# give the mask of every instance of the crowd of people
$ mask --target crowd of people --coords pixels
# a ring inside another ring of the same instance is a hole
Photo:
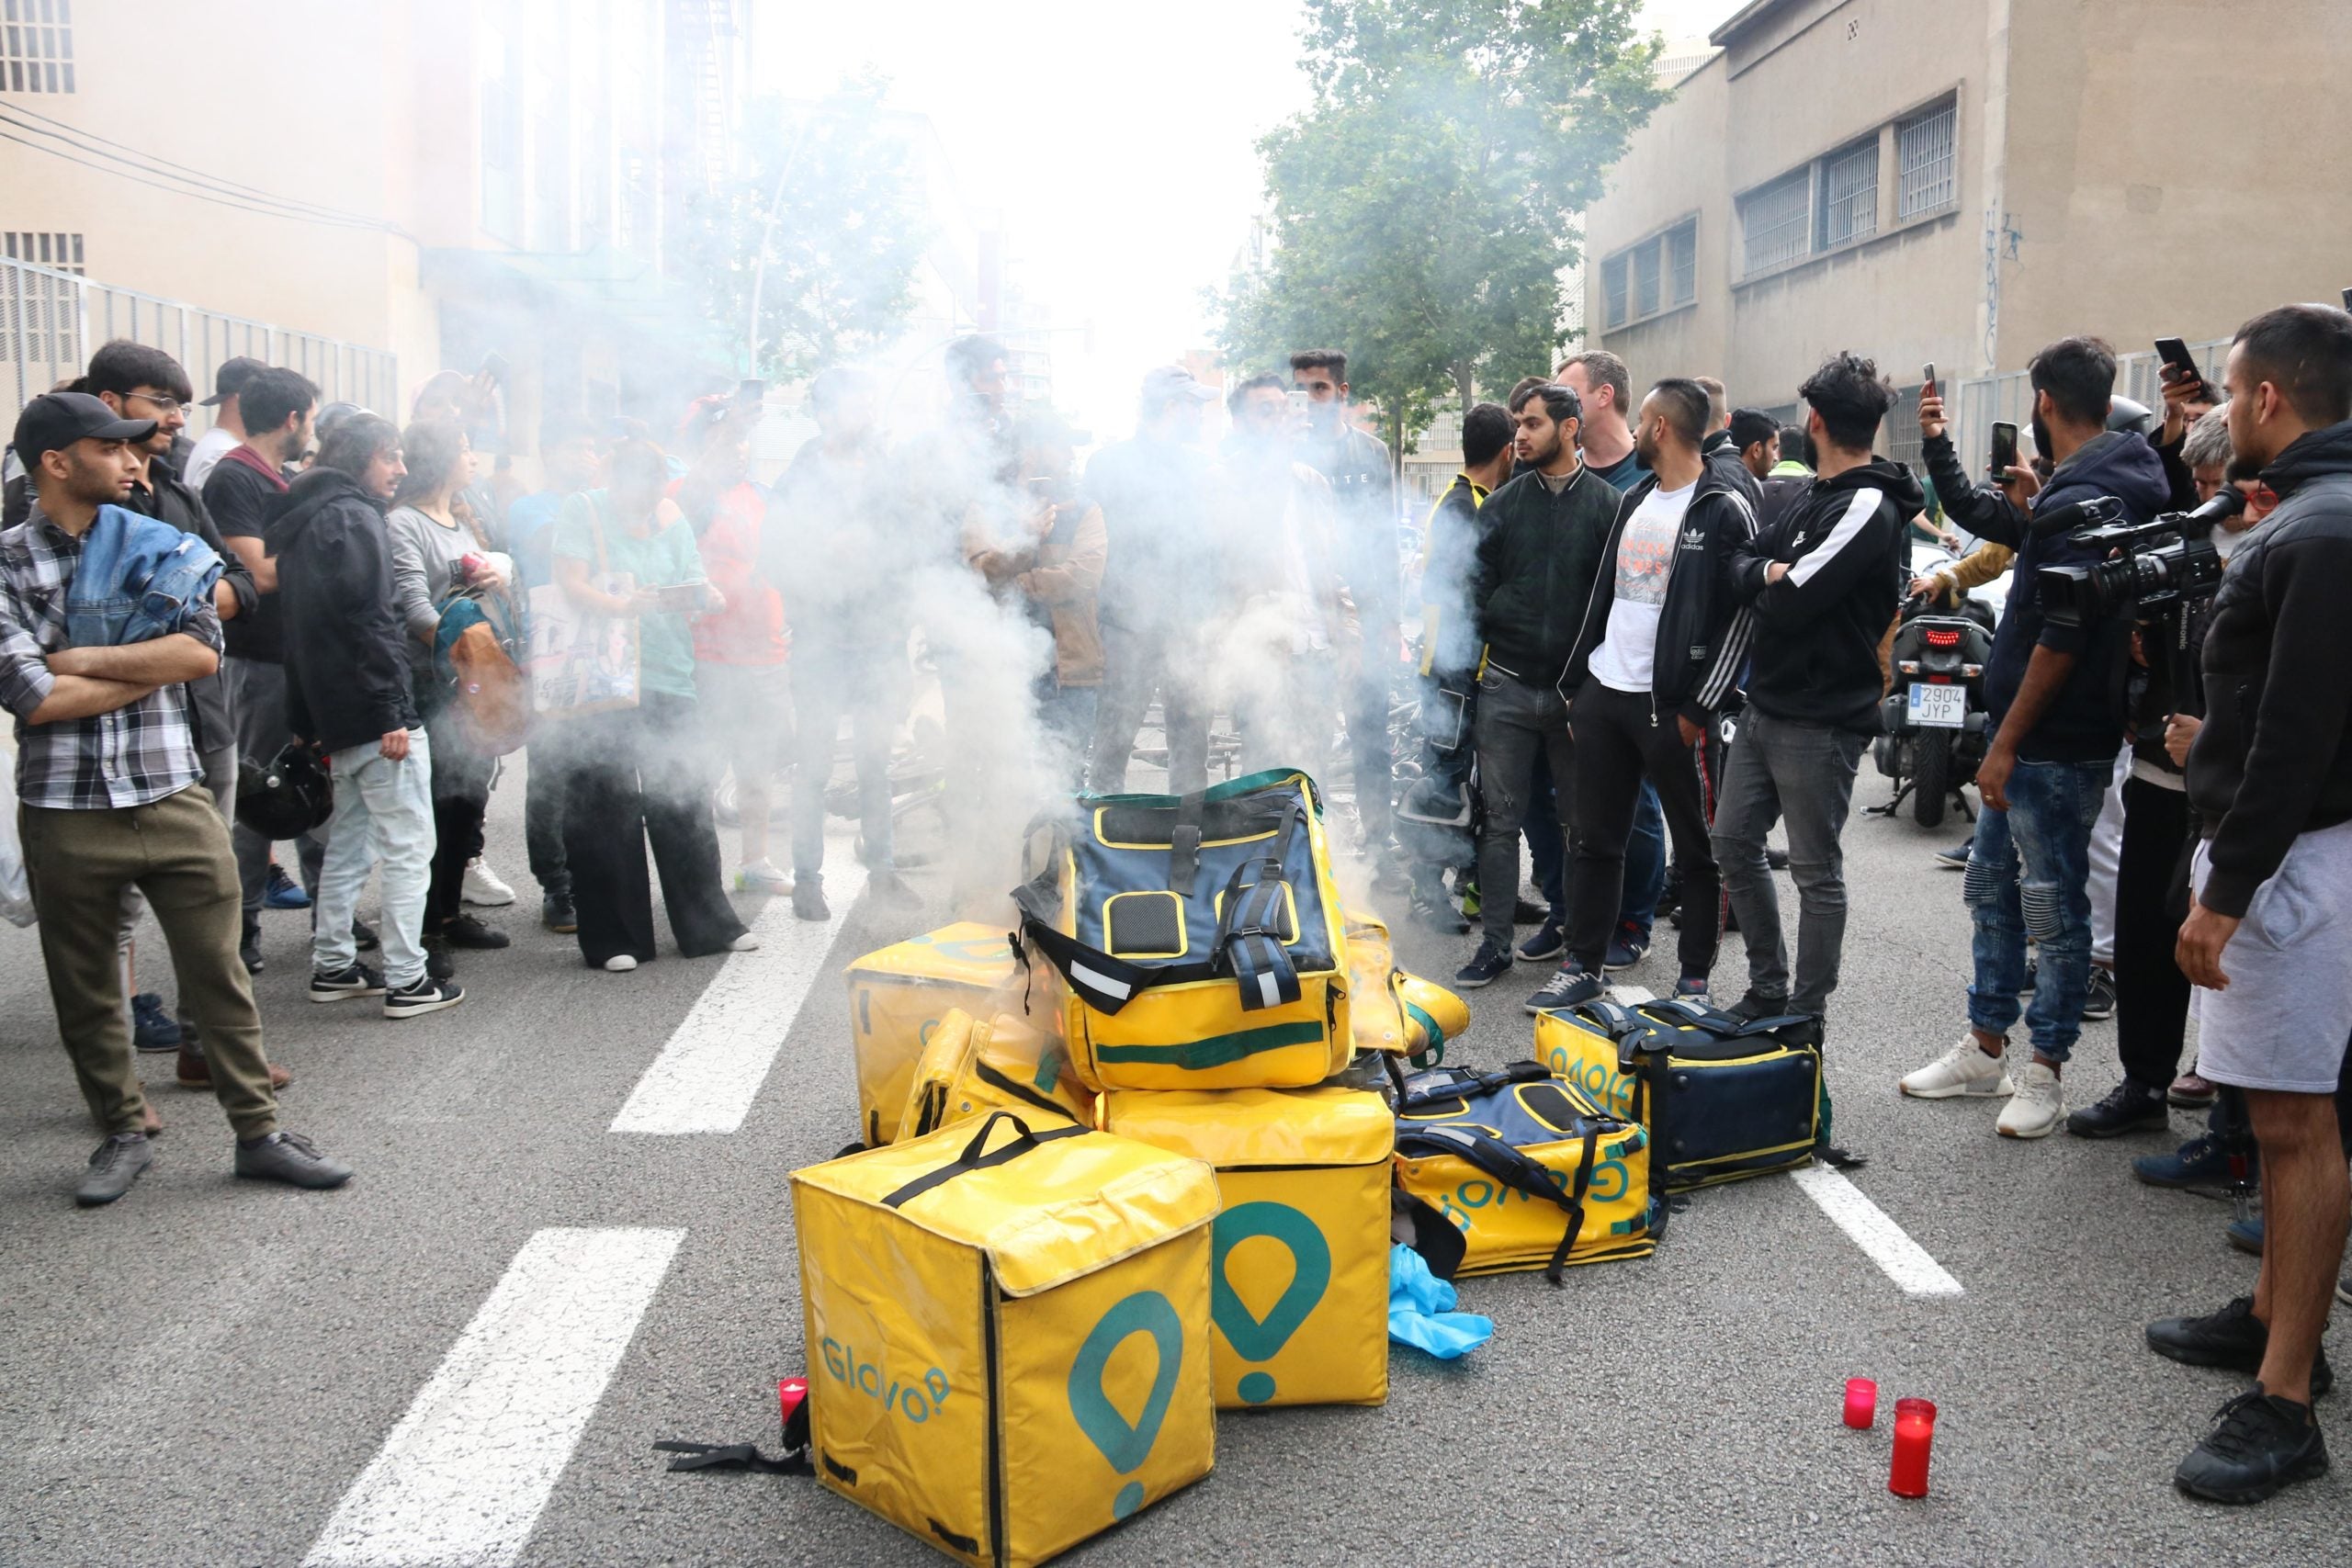
[[[1828,1032],[1849,911],[1840,846],[1860,761],[1897,682],[1887,651],[1905,609],[2010,576],[1984,676],[1990,714],[1962,886],[1974,935],[1963,1034],[1899,1085],[1909,1097],[2001,1099],[1996,1131],[2014,1140],[2161,1130],[2169,1102],[2211,1105],[2211,1131],[2134,1168],[2159,1186],[2259,1183],[2261,1206],[2234,1227],[2263,1262],[2252,1296],[2147,1330],[2157,1352],[2257,1376],[2182,1465],[2180,1483],[2211,1496],[2256,1496],[2325,1462],[2310,1403],[2332,1380],[2319,1343],[2344,1247],[2352,1103],[2341,1082],[2352,1012],[2352,755],[2335,589],[2352,570],[2352,316],[2295,305],[2248,322],[2219,383],[2168,369],[2161,422],[2115,399],[2116,355],[2098,338],[2063,338],[2032,360],[2032,457],[1977,481],[1954,448],[1935,385],[1918,401],[1925,475],[1873,454],[1896,392],[1870,358],[1835,354],[1800,388],[1803,424],[1783,427],[1702,375],[1635,383],[1615,355],[1585,350],[1462,415],[1463,466],[1404,564],[1392,453],[1356,419],[1344,353],[1312,349],[1230,388],[1223,443],[1204,440],[1213,389],[1172,365],[1143,378],[1135,433],[1077,464],[1081,434],[1014,400],[1003,345],[976,335],[948,348],[946,413],[910,438],[876,377],[835,367],[807,389],[817,432],[772,486],[752,478],[757,395],[697,399],[665,451],[648,430],[546,422],[536,492],[484,483],[473,462],[484,384],[447,372],[425,384],[404,427],[251,360],[221,367],[204,437],[185,438],[194,389],[168,355],[120,341],[24,412],[0,568],[0,694],[17,716],[22,841],[59,1027],[104,1141],[76,1194],[91,1206],[120,1198],[153,1158],[133,1046],[177,1050],[181,1082],[213,1087],[236,1132],[239,1174],[324,1188],[351,1172],[277,1121],[254,991],[266,908],[310,908],[310,999],[374,998],[395,1020],[458,1005],[457,953],[509,942],[492,918],[514,893],[483,860],[485,815],[507,750],[450,668],[470,626],[505,626],[519,661],[539,653],[539,616],[628,630],[626,691],[567,684],[529,730],[524,823],[542,919],[600,972],[624,973],[656,956],[652,877],[684,955],[756,946],[729,893],[788,897],[795,916],[827,920],[825,803],[847,724],[868,899],[904,913],[922,904],[894,865],[893,754],[909,710],[912,646],[935,662],[960,795],[1024,816],[1080,790],[1122,791],[1156,704],[1170,792],[1204,790],[1213,767],[1295,766],[1351,786],[1354,850],[1425,926],[1477,939],[1454,979],[1485,988],[1523,961],[1550,964],[1528,1012],[1592,1002],[1677,919],[1675,995],[1712,1005],[1723,935],[1741,935],[1747,976],[1724,1012]],[[2044,603],[2044,574],[2104,558],[2066,522],[2087,499],[2132,524],[2209,506],[2217,580],[2146,615],[2071,616]],[[240,822],[240,798],[319,762],[328,798],[290,840]],[[2086,1017],[2119,1016],[2120,1084],[2069,1113],[2062,1086]],[[171,946],[175,1010],[130,979],[141,895]],[[1937,517],[1973,549],[1914,579],[1911,547]],[[725,882],[714,789],[730,775],[740,869]],[[967,803],[963,840],[1016,840]],[[1775,871],[1796,888],[1795,951],[1784,940]],[[2200,1055],[2180,1071],[2193,996]],[[770,844],[780,803],[788,869]]]

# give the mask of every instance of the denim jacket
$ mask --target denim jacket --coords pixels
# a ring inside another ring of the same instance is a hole
[[[200,537],[119,506],[100,505],[96,519],[81,542],[81,557],[67,592],[65,608],[69,645],[78,647],[126,645],[180,631],[192,605],[208,604],[224,569],[220,558]]]

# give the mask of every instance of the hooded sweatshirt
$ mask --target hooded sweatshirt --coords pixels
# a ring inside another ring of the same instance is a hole
[[[342,470],[315,467],[299,477],[270,506],[263,536],[279,568],[277,594],[287,678],[288,724],[293,733],[334,751],[378,740],[385,734],[422,725],[411,692],[408,638],[396,603],[383,505]]]
[[[1750,604],[1754,618],[1747,701],[1759,711],[1780,720],[1868,732],[1876,731],[1883,682],[1878,648],[1900,602],[1907,549],[1904,532],[1923,501],[1920,486],[1903,464],[1875,457],[1863,465],[1815,481],[1752,545],[1736,551],[1731,568],[1736,596]],[[1791,570],[1776,582],[1765,581],[1771,563],[1788,562]]]
[[[2039,598],[2039,570],[2047,566],[2092,566],[2104,553],[2064,534],[2038,538],[2030,532],[2030,518],[2094,497],[2111,497],[2121,503],[2125,522],[2144,523],[2164,510],[2171,492],[2162,462],[2143,435],[2129,432],[2106,432],[2093,438],[2059,465],[2024,513],[1997,490],[1973,483],[1960,465],[1948,434],[1927,438],[1922,445],[1928,470],[1949,515],[1966,532],[2017,549],[2011,586],[1985,674],[1990,722],[2001,725],[2018,691],[2034,647],[2075,656],[2077,664],[2031,730],[2013,739],[2020,760],[2054,762],[2111,761],[2121,748],[2131,626],[2121,616],[2097,626],[2070,626],[2046,622]]]
[[[2261,477],[2283,499],[2226,567],[2213,600],[2203,649],[2206,717],[2187,761],[2190,801],[2209,831],[2211,875],[2199,901],[2218,913],[2242,919],[2257,887],[2277,872],[2295,838],[2352,818],[2352,421],[2307,433],[2287,447]]]

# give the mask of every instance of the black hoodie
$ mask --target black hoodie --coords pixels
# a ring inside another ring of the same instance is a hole
[[[1735,550],[1747,547],[1754,538],[1757,518],[1745,491],[1716,464],[1703,462],[1668,571],[1657,630],[1650,694],[1654,716],[1679,714],[1702,728],[1738,702],[1738,676],[1746,660],[1751,623],[1735,595],[1728,570]],[[1619,548],[1625,526],[1660,483],[1651,472],[1623,496],[1604,545],[1568,678],[1571,688],[1582,682],[1591,657],[1605,639],[1615,598]]]
[[[1470,573],[1469,600],[1487,663],[1528,684],[1570,693],[1582,675],[1570,670],[1600,552],[1620,502],[1619,493],[1589,467],[1581,464],[1556,494],[1533,468],[1521,473],[1490,494],[1478,510],[1479,533]]]
[[[383,505],[338,468],[312,468],[268,506],[263,536],[277,562],[288,726],[293,733],[334,751],[379,740],[384,734],[421,726],[411,691],[408,641],[395,602]]]
[[[1924,506],[1924,492],[1904,464],[1875,458],[1828,479],[1817,479],[1752,545],[1736,552],[1731,570],[1736,592],[1754,615],[1747,700],[1762,714],[1800,723],[1875,733],[1883,682],[1878,649],[1900,601],[1907,554],[1906,524]],[[1768,568],[1777,560],[1792,567],[1778,581],[1767,583]]]
[[[2242,919],[2257,887],[2276,873],[2297,836],[2352,820],[2352,421],[2305,434],[2280,454],[2261,477],[2283,500],[2231,559],[2213,599],[2203,649],[2206,716],[2188,758],[2187,781],[2191,802],[2210,832],[2211,875],[2199,901],[2218,913]]]

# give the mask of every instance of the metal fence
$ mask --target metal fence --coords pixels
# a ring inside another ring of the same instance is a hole
[[[347,400],[382,412],[397,408],[398,373],[393,353],[284,328],[107,284],[80,276],[13,260],[0,259],[0,429],[12,429],[24,402],[59,382],[82,374],[94,349],[113,338],[127,338],[164,350],[186,368],[198,397],[209,395],[220,363],[242,355],[297,369],[320,386],[322,401]]]
[[[1990,449],[1991,425],[1997,422],[2016,423],[2023,433],[2030,426],[2032,397],[2028,372],[2022,370],[1958,381],[1951,404],[1951,434],[1957,454],[1973,469],[1980,467]],[[2161,416],[2163,404],[2158,355],[2151,351],[2119,355],[2116,395],[2134,400]],[[2218,388],[2231,339],[2222,338],[2188,345],[2210,386]]]

